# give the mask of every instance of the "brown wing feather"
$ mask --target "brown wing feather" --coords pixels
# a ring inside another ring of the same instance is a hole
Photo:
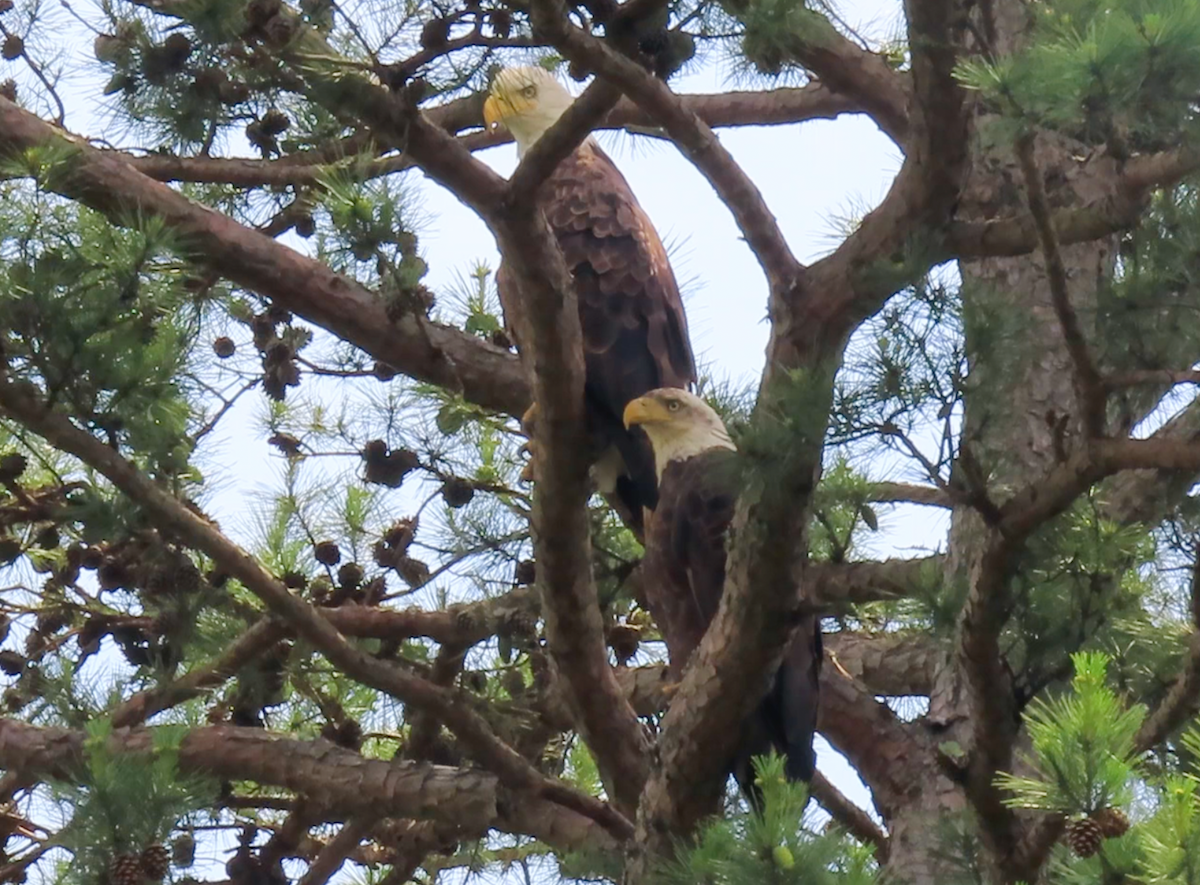
[[[620,420],[626,403],[657,387],[690,387],[697,379],[682,300],[662,242],[617,167],[592,140],[562,162],[543,188],[542,205],[575,280],[585,351],[589,419],[599,452],[614,444],[621,452],[630,475],[621,498],[633,513],[655,505],[656,487],[653,455],[641,430],[627,431]],[[516,294],[503,265],[496,276],[501,303],[509,317]]]
[[[700,642],[719,605],[725,578],[727,532],[733,513],[737,488],[731,451],[714,449],[686,460],[668,463],[659,486],[659,505],[647,532],[645,570],[648,603],[667,642],[673,678],[680,679],[688,658]],[[763,702],[745,723],[742,738],[729,768],[747,794],[755,794],[751,758],[774,749],[786,758],[786,774],[791,780],[810,780],[814,769],[813,738],[816,727],[819,673],[823,655],[819,619],[807,617],[798,627]]]

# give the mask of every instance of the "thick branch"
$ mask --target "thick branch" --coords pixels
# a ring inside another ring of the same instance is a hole
[[[1200,168],[1200,152],[1184,148],[1131,159],[1125,165],[1114,194],[1078,208],[1064,209],[1052,213],[1051,219],[1061,245],[1096,240],[1136,225],[1141,218],[1145,199],[1154,188],[1172,186]],[[1037,227],[1032,215],[979,222],[955,222],[947,228],[945,259],[957,257],[964,259],[1024,255],[1039,247]]]
[[[254,558],[226,538],[219,530],[175,499],[109,447],[73,425],[66,417],[47,410],[33,395],[28,385],[20,387],[8,381],[0,381],[0,409],[63,451],[74,455],[107,477],[143,509],[190,546],[207,554],[221,570],[237,579],[332,662],[352,678],[439,716],[474,756],[512,788],[532,791],[590,816],[619,834],[626,835],[631,831],[628,822],[608,806],[542,775],[495,735],[484,719],[457,699],[453,693],[417,677],[395,665],[371,656],[348,642],[320,613],[264,570]]]
[[[904,723],[884,704],[875,700],[869,690],[844,675],[835,667],[827,665],[822,671],[820,685],[819,731],[835,749],[844,754],[871,790],[876,804],[887,820],[902,812],[911,786],[908,772],[918,769],[929,748],[921,738],[918,726]]]
[[[18,153],[45,144],[71,145],[77,153],[50,177],[54,191],[103,213],[116,224],[128,224],[134,217],[160,217],[200,259],[234,282],[273,299],[276,303],[321,326],[412,377],[458,391],[480,405],[518,415],[528,406],[529,391],[516,357],[477,338],[410,313],[393,322],[381,300],[354,281],[210,209],[192,203],[177,192],[138,173],[111,153],[93,149],[0,97],[0,155]]]
[[[649,748],[643,729],[620,690],[609,662],[603,623],[590,564],[591,543],[586,503],[589,496],[589,442],[585,412],[583,344],[574,288],[559,249],[542,213],[530,207],[511,214],[496,230],[501,251],[522,292],[520,315],[508,318],[521,332],[524,359],[532,371],[534,395],[539,411],[535,434],[537,449],[533,511],[538,584],[551,654],[570,689],[570,699],[583,737],[595,756],[609,794],[631,814],[647,772]]]
[[[483,771],[452,768],[417,762],[400,762],[369,759],[323,740],[310,742],[288,739],[257,729],[220,726],[194,729],[181,742],[180,763],[184,769],[228,780],[248,780],[317,797],[324,813],[347,815],[365,813],[376,818],[392,816],[439,821],[482,832],[492,827],[536,836],[568,849],[613,847],[613,840],[591,820],[545,800],[526,795],[521,800],[529,805],[520,815],[521,829],[515,828],[500,797],[501,788],[496,775]],[[42,777],[70,778],[83,752],[84,734],[56,728],[40,728],[4,718],[0,722],[0,766]],[[111,739],[114,752],[149,753],[153,731],[117,729]]]
[[[892,696],[928,695],[932,689],[935,669],[942,651],[942,647],[927,634],[898,633],[863,634],[846,632],[825,635],[826,654],[835,667],[843,670],[860,683],[872,694]]]

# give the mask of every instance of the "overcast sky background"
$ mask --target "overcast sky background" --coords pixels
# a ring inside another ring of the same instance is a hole
[[[670,250],[677,277],[684,287],[691,337],[698,359],[716,375],[742,385],[754,385],[761,373],[768,331],[765,319],[767,288],[759,266],[739,235],[731,216],[698,171],[667,141],[621,133],[603,133],[598,137],[624,173]],[[797,255],[807,263],[827,253],[841,240],[845,220],[858,218],[882,199],[902,161],[898,149],[868,118],[849,116],[833,121],[813,121],[798,125],[720,129],[721,140],[756,182]],[[265,411],[263,395],[257,391],[243,399],[203,448],[203,466],[216,491],[205,500],[206,507],[236,541],[252,547],[258,538],[257,501],[277,490],[283,459],[266,445],[260,422]],[[482,258],[494,268],[498,262],[494,241],[480,220],[448,193],[412,172],[406,175],[421,191],[427,223],[420,231],[420,244],[430,269],[426,282],[436,293],[447,293]],[[910,507],[881,510],[883,530],[872,539],[871,554],[913,555],[935,549],[945,536],[946,519],[940,510]],[[98,93],[104,82],[93,74],[68,79],[68,129],[86,135],[106,134],[106,100]],[[902,31],[900,3],[881,0],[839,3],[841,17],[871,41],[889,41]],[[678,77],[671,85],[679,92],[711,92],[745,87],[731,64],[712,59],[699,71]],[[869,795],[844,760],[821,740],[818,767],[853,800],[869,808]],[[508,145],[476,154],[506,176],[516,165],[515,146]],[[59,10],[66,36],[73,29],[80,34],[79,57],[90,55],[91,36]],[[96,9],[75,4],[76,12],[99,23]],[[222,874],[224,857],[218,852],[208,857],[219,864],[210,874]],[[896,474],[889,478],[915,480],[915,474]],[[345,869],[334,881],[346,881]]]

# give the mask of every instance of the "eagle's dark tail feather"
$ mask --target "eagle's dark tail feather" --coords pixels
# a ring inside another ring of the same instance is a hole
[[[746,724],[733,766],[733,773],[748,801],[759,804],[760,792],[754,782],[753,757],[774,750],[785,758],[785,776],[792,782],[810,782],[815,771],[815,753],[813,745],[817,722],[819,675],[823,652],[819,618],[806,618],[798,627],[767,695]]]

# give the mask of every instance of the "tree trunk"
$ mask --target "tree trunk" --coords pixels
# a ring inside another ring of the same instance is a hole
[[[1082,432],[1072,364],[1054,306],[1042,255],[960,262],[969,365],[960,448],[954,472],[970,492],[975,483],[998,505],[1032,478],[1043,476],[1080,444]],[[967,688],[960,629],[958,652],[945,655],[930,696],[928,761],[913,770],[914,788],[897,817],[888,820],[890,836],[889,880],[914,884],[944,882],[966,862],[986,881],[1031,881],[1035,871],[1014,868],[1020,826],[998,826],[987,815],[1003,813],[988,800],[971,802],[964,787],[948,778],[936,760],[939,746],[969,757],[977,753],[972,734],[979,713]],[[988,117],[976,120],[970,177],[958,215],[963,220],[982,220],[1026,210],[1026,192],[1011,142],[991,143]],[[1084,152],[1064,136],[1040,135],[1033,152],[1053,208],[1075,206],[1115,192],[1117,165],[1103,155],[1077,159]],[[974,506],[960,506],[953,511],[945,573],[946,587],[961,587],[965,599],[993,564],[984,560],[993,536]],[[1063,248],[1071,300],[1086,337],[1094,333],[1097,290],[1112,276],[1116,240],[1110,238]],[[992,687],[994,700],[1015,732],[1020,709],[1012,681]],[[993,319],[977,334],[971,320],[982,315]],[[999,42],[1016,37],[1001,31]]]

